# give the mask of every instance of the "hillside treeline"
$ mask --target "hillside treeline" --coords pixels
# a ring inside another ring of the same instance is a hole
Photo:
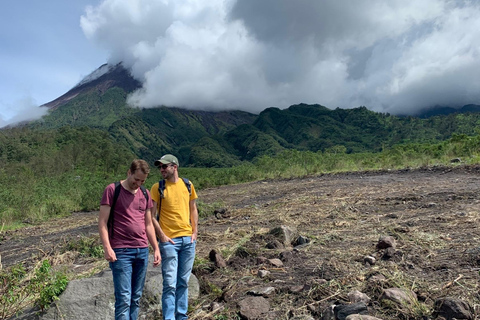
[[[124,178],[131,160],[140,156],[135,154],[121,142],[115,141],[107,131],[93,128],[65,126],[57,129],[34,129],[26,127],[7,129],[0,131],[0,159],[2,166],[0,171],[3,187],[0,191],[0,224],[11,228],[23,223],[31,223],[54,216],[68,214],[73,211],[94,210],[98,209],[102,191],[107,184]],[[181,166],[180,174],[194,180],[198,189],[202,188],[264,179],[287,178],[332,172],[368,170],[391,169],[449,164],[452,159],[460,158],[463,163],[477,163],[480,158],[480,135],[470,135],[453,133],[449,139],[434,143],[404,143],[389,147],[383,147],[377,152],[354,152],[342,144],[333,145],[323,150],[311,151],[283,147],[270,154],[261,153],[248,161],[240,161],[234,166],[218,168],[193,167]],[[157,169],[153,169],[146,184],[148,188],[161,177]],[[216,159],[220,164],[222,160],[221,153],[205,145],[202,150],[205,154],[211,153],[217,155]],[[422,123],[412,117],[411,123]]]
[[[227,167],[239,165],[244,161],[250,161],[262,156],[274,156],[286,150],[313,151],[327,151],[332,148],[344,147],[347,153],[378,152],[399,144],[418,143],[436,143],[448,139],[454,134],[474,135],[480,124],[480,113],[455,113],[424,118],[416,117],[403,117],[370,111],[365,107],[332,110],[320,105],[298,104],[283,110],[276,108],[269,108],[256,115],[248,112],[236,111],[213,112],[162,107],[146,109],[133,109],[127,106],[125,101],[126,93],[118,88],[111,88],[102,95],[90,93],[81,95],[52,111],[41,121],[31,124],[32,129],[53,129],[69,126],[73,127],[86,126],[107,132],[113,139],[138,156],[151,162],[162,153],[173,153],[178,156],[182,164],[197,167]]]

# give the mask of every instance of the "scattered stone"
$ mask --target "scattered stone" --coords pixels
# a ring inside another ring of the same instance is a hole
[[[257,256],[256,262],[257,260],[257,265],[266,263],[269,260],[266,257],[260,256],[258,258]]]
[[[214,212],[215,217],[218,219],[228,218],[229,217],[228,210],[225,208],[221,208],[219,209],[215,209]]]
[[[280,259],[276,258],[272,258],[274,259],[268,259],[268,263],[269,263],[274,266],[277,267],[283,267],[283,263]]]
[[[217,302],[212,302],[210,306],[210,310],[213,312],[215,312],[220,311],[224,309],[224,305]]]
[[[285,226],[282,226],[271,229],[268,234],[271,234],[278,238],[280,242],[281,242],[286,246],[290,245],[292,241],[297,235],[297,231],[289,227]]]
[[[264,278],[268,277],[271,273],[270,271],[266,270],[260,270],[259,269],[258,274],[260,278]]]
[[[382,282],[386,281],[386,277],[382,274],[379,273],[371,275],[368,279],[369,282]]]
[[[294,293],[299,293],[303,291],[305,286],[303,285],[295,285],[297,286],[293,286],[289,288],[289,292]]]
[[[364,258],[364,262],[370,265],[375,265],[376,261],[375,257],[369,256],[365,256]]]
[[[411,305],[417,302],[417,298],[416,294],[412,291],[407,289],[397,288],[388,288],[390,289],[385,289],[380,298],[380,300],[384,300],[384,299],[392,301],[400,306]]]
[[[371,299],[364,293],[361,292],[357,290],[355,290],[348,293],[348,298],[351,303],[355,303],[362,302],[368,305]]]
[[[435,311],[438,315],[447,319],[467,319],[469,320],[474,319],[472,309],[469,304],[464,301],[455,298],[449,297],[439,299],[435,301],[434,306]]]
[[[281,252],[279,257],[282,262],[286,262],[292,259],[293,257],[293,252],[291,251],[284,251],[282,252]]]
[[[433,202],[426,204],[421,207],[425,208],[432,208],[437,206],[437,204]]]
[[[334,310],[335,316],[337,320],[345,320],[347,316],[355,314],[359,314],[363,315],[368,313],[367,307],[365,303],[363,302],[359,302],[357,303],[345,305],[335,305]]]
[[[304,245],[310,243],[310,239],[304,236],[300,235],[291,243],[294,247]]]
[[[274,241],[271,241],[266,244],[266,248],[269,249],[283,249],[284,247],[284,246],[281,242],[277,240],[272,240]]]
[[[387,248],[386,248],[382,256],[382,260],[388,260],[394,257],[396,252],[395,248],[393,247],[389,247]]]
[[[381,236],[377,244],[377,248],[380,249],[386,249],[390,247],[396,248],[396,243],[395,239],[391,236],[383,236],[382,238]]]
[[[266,298],[274,294],[275,292],[275,288],[273,287],[263,287],[259,288],[256,288],[248,291],[247,294],[253,295],[256,296],[262,296]]]
[[[323,309],[322,316],[321,320],[336,320],[334,311],[335,305],[331,305],[324,310]]]
[[[347,316],[345,320],[382,320],[382,319],[375,317],[367,315],[352,314],[352,315]]]
[[[315,320],[312,316],[308,315],[303,315],[299,316],[296,316],[290,319],[295,320]]]
[[[210,261],[214,262],[214,263],[217,268],[225,268],[227,265],[221,254],[219,253],[214,249],[212,249],[209,254]]]
[[[246,320],[263,319],[262,314],[268,312],[270,308],[270,304],[268,300],[262,297],[256,296],[251,296],[253,297],[248,297],[242,300],[238,304],[240,311],[241,318]]]

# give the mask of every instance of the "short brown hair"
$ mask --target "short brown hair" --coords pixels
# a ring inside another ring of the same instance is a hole
[[[149,174],[150,170],[150,168],[147,162],[143,160],[139,159],[136,159],[132,161],[129,171],[133,174],[137,171],[135,170],[140,170],[145,174]]]

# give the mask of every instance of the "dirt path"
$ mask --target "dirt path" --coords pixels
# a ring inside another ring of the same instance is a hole
[[[453,296],[465,300],[472,306],[480,305],[478,284],[480,261],[479,229],[480,209],[480,166],[440,168],[372,173],[359,173],[327,175],[297,179],[265,181],[201,190],[199,194],[204,212],[225,207],[227,214],[202,219],[199,226],[198,257],[205,261],[195,271],[201,282],[205,302],[220,301],[235,315],[238,301],[246,296],[248,291],[255,287],[275,284],[276,293],[271,299],[271,310],[266,319],[289,319],[296,315],[309,314],[317,318],[325,307],[335,301],[347,301],[347,292],[356,289],[366,293],[375,301],[383,288],[396,285],[413,289],[428,309],[438,297]],[[96,213],[84,213],[14,232],[5,232],[0,235],[0,250],[4,267],[54,254],[63,245],[80,235],[96,235]],[[267,234],[270,229],[282,225],[289,226],[310,240],[309,244],[301,249],[284,248],[266,249],[272,238]],[[391,235],[397,240],[396,253],[389,258],[382,261],[383,253],[375,248],[380,236]],[[371,313],[383,319],[407,318],[415,310],[406,312],[401,317],[396,310],[388,310],[377,304],[372,304]],[[222,253],[228,265],[225,269],[215,269],[207,259],[212,248]],[[258,257],[281,258],[284,264],[282,268],[269,268],[257,263]],[[367,279],[373,274],[383,274],[387,279],[381,284],[372,285]],[[256,275],[260,269],[267,269],[272,273],[268,279],[261,279]],[[367,255],[374,256],[378,262],[372,266],[366,266],[363,259]],[[298,293],[291,289],[296,284],[304,287]]]

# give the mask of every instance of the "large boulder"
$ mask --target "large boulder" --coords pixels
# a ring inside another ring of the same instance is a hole
[[[70,281],[65,291],[60,295],[59,300],[55,302],[40,319],[46,320],[69,319],[83,320],[100,319],[114,319],[114,303],[115,305],[112,272],[108,269],[93,277],[75,280]],[[157,314],[161,308],[162,280],[161,267],[154,268],[151,262],[154,258],[150,256],[150,260],[143,294],[140,303],[141,304],[139,318],[143,315]],[[199,283],[197,278],[192,274],[189,283],[189,299],[192,300],[199,298]]]

